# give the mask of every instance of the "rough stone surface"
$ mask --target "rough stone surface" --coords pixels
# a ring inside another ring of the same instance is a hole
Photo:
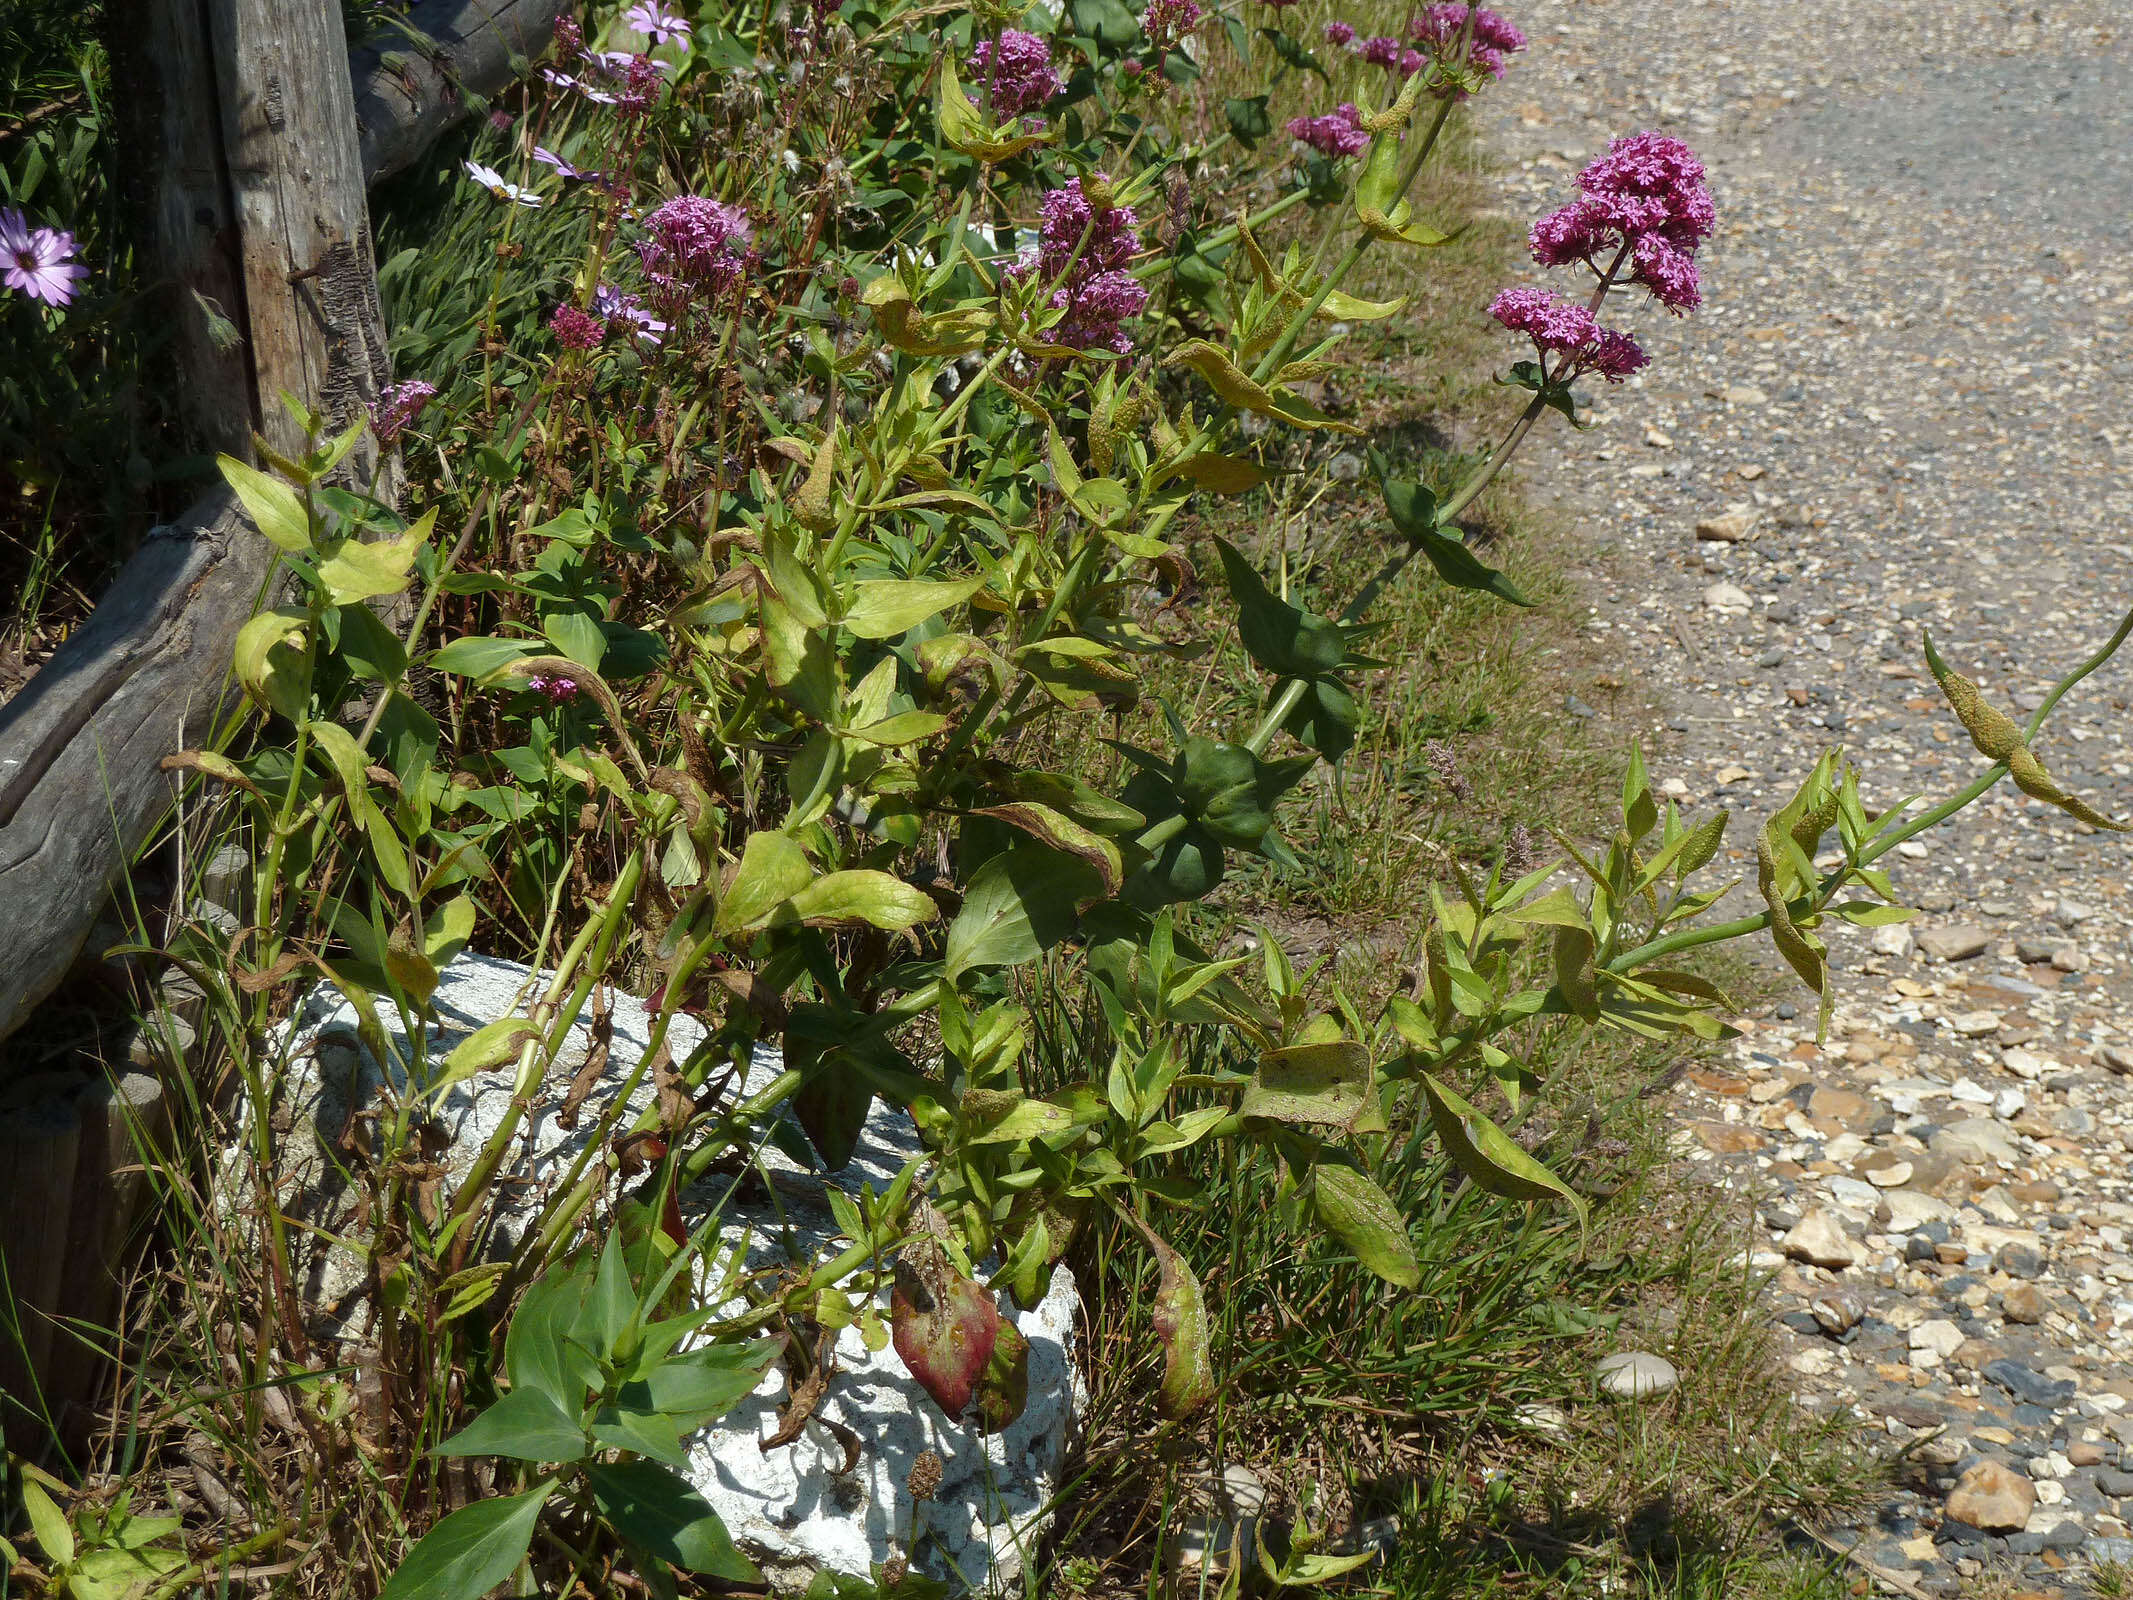
[[[1820,1266],[1834,1268],[1849,1266],[1857,1258],[1858,1246],[1846,1233],[1842,1224],[1827,1210],[1817,1208],[1805,1215],[1799,1223],[1785,1234],[1781,1244],[1786,1255]]]
[[[1602,1391],[1612,1397],[1637,1399],[1657,1397],[1678,1385],[1679,1375],[1674,1365],[1663,1357],[1647,1351],[1623,1351],[1604,1357],[1595,1367],[1595,1378]]]
[[[1992,944],[1992,936],[1989,930],[1973,925],[1918,928],[1913,935],[1917,948],[1934,961],[1952,962],[1970,959],[1983,954]]]
[[[2024,1529],[2037,1498],[2035,1486],[2028,1478],[1989,1458],[1978,1463],[1962,1474],[1947,1501],[1947,1516],[1987,1532],[2006,1532]]]
[[[788,1381],[775,1367],[751,1397],[691,1443],[689,1476],[776,1584],[797,1589],[817,1569],[862,1574],[897,1552],[913,1521],[905,1480],[919,1453],[930,1448],[943,1459],[943,1482],[934,1501],[920,1508],[917,1565],[976,1587],[1013,1585],[1061,1477],[1085,1393],[1075,1346],[1080,1303],[1072,1276],[1062,1266],[1036,1309],[1012,1315],[1030,1346],[1029,1403],[1018,1421],[989,1438],[948,1419],[912,1379],[892,1346],[870,1353],[855,1325],[842,1330],[834,1348],[838,1371],[815,1415],[846,1429],[860,1441],[856,1467],[846,1475],[844,1443],[822,1420],[811,1421],[794,1444],[765,1452],[758,1442],[773,1433]],[[396,1060],[383,1072],[354,1039],[354,1011],[336,994],[321,992],[294,1018],[287,1035],[295,1148],[304,1151],[291,1208],[310,1219],[339,1222],[348,1209],[325,1153],[353,1107],[405,1090],[415,1049],[385,1007],[378,1013]],[[762,1156],[780,1203],[728,1204],[721,1236],[758,1268],[834,1255],[840,1240],[825,1197],[828,1186],[885,1188],[921,1146],[908,1118],[877,1103],[850,1165],[835,1175],[809,1170],[772,1145]],[[549,1071],[504,1170],[516,1195],[507,1217],[524,1217],[582,1147],[598,1108],[619,1091],[648,1046],[649,1018],[640,1000],[614,997],[612,1053],[573,1132],[557,1120],[572,1078],[585,1061],[591,1033],[582,1023]],[[484,1022],[524,1012],[537,995],[529,968],[467,954],[447,968],[434,1000],[446,1027],[427,1042],[432,1062]],[[482,1073],[445,1091],[434,1110],[444,1135],[445,1194],[452,1192],[510,1103],[509,1072]],[[321,1248],[312,1263],[311,1295],[329,1332],[357,1322],[333,1307],[355,1285],[347,1256]],[[684,1217],[699,1220],[724,1196],[723,1182],[684,1195]],[[681,1016],[671,1025],[670,1046],[678,1059],[704,1037],[695,1022]],[[759,1051],[745,1081],[760,1088],[777,1068],[775,1055]],[[646,1086],[631,1105],[650,1103]]]

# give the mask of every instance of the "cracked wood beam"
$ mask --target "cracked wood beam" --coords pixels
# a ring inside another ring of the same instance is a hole
[[[338,0],[158,0],[143,8],[142,55],[161,103],[141,119],[160,154],[155,251],[178,296],[179,360],[192,428],[206,446],[247,457],[255,429],[284,454],[300,451],[303,439],[277,398],[282,389],[344,424],[389,376],[367,213],[367,184],[404,168],[478,100],[506,88],[545,47],[563,0],[427,0],[405,22],[423,40],[347,51]],[[15,1030],[68,971],[117,878],[171,807],[177,789],[160,758],[201,741],[228,707],[230,647],[268,582],[272,553],[219,486],[143,541],[88,620],[0,711],[0,1040]],[[368,440],[342,466],[355,486],[369,488],[378,460]],[[235,326],[237,341],[218,331],[209,311]]]

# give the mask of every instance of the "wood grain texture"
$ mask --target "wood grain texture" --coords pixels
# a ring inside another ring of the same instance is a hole
[[[425,0],[405,18],[405,36],[375,43],[355,52],[351,64],[363,167],[373,183],[411,167],[439,134],[473,111],[475,100],[494,95],[518,78],[546,50],[566,0]]]
[[[405,167],[467,110],[467,96],[497,93],[546,47],[563,0],[428,0],[407,21],[436,44],[434,53],[390,46],[347,52],[336,0],[156,0],[142,12],[162,140],[156,248],[176,289],[185,390],[203,441],[242,457],[257,426],[283,451],[301,446],[274,393],[284,387],[342,421],[389,377],[364,195],[369,182]],[[168,809],[176,792],[160,758],[201,740],[222,707],[231,645],[262,587],[270,551],[219,489],[143,542],[87,623],[0,712],[0,1039],[13,1032],[67,971],[119,873]],[[218,340],[198,292],[245,342]],[[375,460],[367,445],[346,464],[364,486]]]

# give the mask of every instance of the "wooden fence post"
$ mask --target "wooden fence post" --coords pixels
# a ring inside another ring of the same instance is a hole
[[[390,376],[367,208],[367,181],[391,158],[403,166],[466,108],[454,82],[463,69],[476,93],[499,90],[544,47],[563,0],[430,0],[408,20],[444,33],[419,68],[347,51],[339,0],[149,0],[141,22],[160,97],[156,252],[178,294],[179,360],[195,438],[245,459],[255,431],[283,455],[304,449],[304,432],[280,400],[284,391],[338,429],[356,418]],[[271,568],[272,547],[250,527],[227,492],[218,488],[144,542],[89,621],[0,712],[0,1040],[61,977],[102,909],[105,891],[174,797],[159,758],[200,739],[225,701],[229,651]],[[168,1099],[156,1079],[135,1072],[83,1089],[49,1084],[11,1110],[0,1094],[0,1246],[21,1338],[0,1337],[0,1406],[10,1447],[29,1454],[97,1392],[103,1361],[59,1320],[102,1324],[119,1316],[117,1292],[149,1191],[135,1142],[161,1138]],[[340,465],[341,481],[395,500],[397,485],[367,437]],[[240,343],[219,335],[216,317],[235,327]]]

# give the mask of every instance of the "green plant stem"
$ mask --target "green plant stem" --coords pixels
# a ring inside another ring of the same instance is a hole
[[[233,1563],[243,1561],[282,1544],[298,1532],[300,1525],[295,1519],[288,1519],[235,1544],[224,1547],[169,1574],[146,1593],[146,1600],[166,1600],[214,1573],[225,1572]]]
[[[1654,940],[1618,955],[1606,964],[1607,971],[1621,972],[1691,948],[1752,934],[1768,926],[1771,915],[1766,911],[1721,924],[1686,930]],[[1870,864],[1905,842],[1966,808],[2008,775],[2009,767],[1997,762],[1953,796],[1903,826],[1874,840],[1860,853],[1858,865]],[[2034,738],[2053,708],[2075,685],[2107,663],[2133,632],[2133,610],[2129,610],[2109,640],[2093,655],[2057,682],[2025,726],[2024,741]],[[1826,902],[1847,877],[1854,863],[1847,862],[1827,875],[1814,892],[1787,903],[1798,914],[1810,913]]]
[[[1436,509],[1434,521],[1441,528],[1449,524],[1476,498],[1480,495],[1503,468],[1547,405],[1544,395],[1536,394],[1532,401],[1526,406],[1491,456],[1466,484],[1448,501]]]
[[[1308,189],[1298,189],[1247,218],[1243,225],[1229,224],[1195,243],[1195,253],[1204,255],[1206,251],[1232,243],[1240,237],[1244,228],[1257,228],[1277,218],[1309,198]],[[1160,256],[1128,269],[1137,278],[1153,277],[1171,268],[1174,257]]]
[[[454,1260],[463,1260],[467,1247],[466,1231],[468,1218],[487,1192],[507,1150],[531,1106],[553,1047],[545,1036],[523,1046],[515,1069],[514,1092],[505,1114],[480,1153],[472,1170],[454,1195],[443,1228],[460,1230],[451,1247]],[[660,830],[646,823],[643,842],[625,859],[601,914],[589,919],[560,959],[541,1001],[533,1008],[537,1025],[558,1009],[597,938],[617,930],[631,908],[645,869],[645,854]]]

